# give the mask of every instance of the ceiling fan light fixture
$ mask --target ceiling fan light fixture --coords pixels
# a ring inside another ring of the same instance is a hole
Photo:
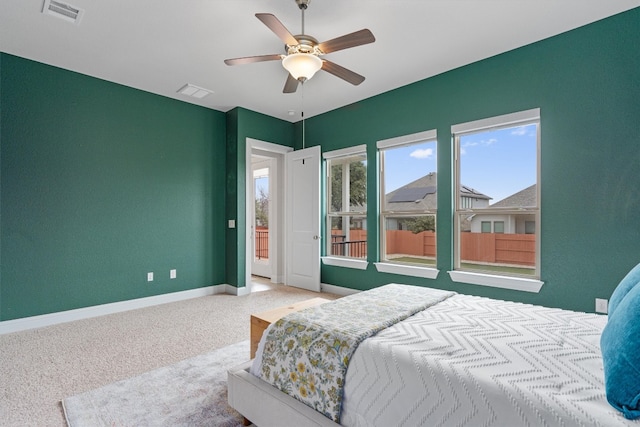
[[[286,56],[282,61],[283,66],[295,79],[303,81],[311,79],[316,72],[322,68],[322,61],[317,55],[306,53],[294,53]]]

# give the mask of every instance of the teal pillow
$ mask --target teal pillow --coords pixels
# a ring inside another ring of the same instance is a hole
[[[614,313],[618,306],[627,294],[636,284],[640,283],[640,263],[627,273],[627,274],[621,281],[616,288],[611,296],[609,300],[608,307],[608,312],[610,316]]]
[[[626,418],[631,419],[640,418],[640,286],[636,286],[631,289],[617,306],[614,313],[609,315],[608,322],[601,335],[601,348],[603,359],[606,396],[608,401],[612,406],[621,411]]]

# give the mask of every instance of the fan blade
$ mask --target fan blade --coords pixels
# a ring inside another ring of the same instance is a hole
[[[287,74],[287,79],[284,86],[283,93],[292,93],[296,92],[298,85],[299,81],[289,74]]]
[[[271,55],[265,55],[246,57],[237,58],[229,59],[224,60],[225,64],[230,65],[239,65],[252,63],[259,62],[271,61],[276,60],[281,60],[283,55],[275,54]]]
[[[354,85],[358,85],[364,81],[365,77],[343,67],[327,60],[323,60],[322,70],[326,71]]]
[[[364,29],[363,30],[357,31],[319,44],[318,48],[325,54],[345,49],[375,42],[375,38],[369,29]]]
[[[292,46],[298,45],[298,42],[295,38],[287,29],[273,14],[263,13],[259,13],[254,15],[260,20],[287,45]]]

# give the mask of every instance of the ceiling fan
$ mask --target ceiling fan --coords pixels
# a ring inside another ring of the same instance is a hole
[[[320,69],[330,73],[354,85],[358,85],[364,81],[365,77],[328,60],[319,57],[323,55],[341,50],[374,42],[375,38],[369,29],[365,29],[320,43],[313,37],[304,33],[304,13],[311,0],[295,0],[302,14],[302,34],[293,36],[287,29],[274,15],[266,13],[259,13],[255,15],[262,22],[285,43],[285,54],[275,54],[226,59],[224,64],[231,65],[238,65],[266,61],[281,60],[283,66],[289,73],[283,89],[283,93],[292,93],[296,91],[299,83],[308,80]]]

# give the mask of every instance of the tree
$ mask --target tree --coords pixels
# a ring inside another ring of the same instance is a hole
[[[427,216],[423,216],[412,218],[407,220],[406,223],[408,230],[415,234],[417,234],[423,231],[435,231],[435,217],[431,215]]]
[[[350,206],[357,206],[366,204],[367,197],[366,190],[366,165],[360,161],[349,163],[350,183],[350,198],[349,202]],[[331,207],[334,212],[341,211],[346,211],[347,206],[342,206],[342,183],[343,177],[342,168],[342,164],[338,164],[331,167]]]
[[[268,225],[269,217],[268,215],[269,211],[269,200],[268,196],[265,192],[264,188],[260,187],[258,197],[256,197],[255,206],[255,219],[256,225],[261,226],[268,228],[269,224]]]

